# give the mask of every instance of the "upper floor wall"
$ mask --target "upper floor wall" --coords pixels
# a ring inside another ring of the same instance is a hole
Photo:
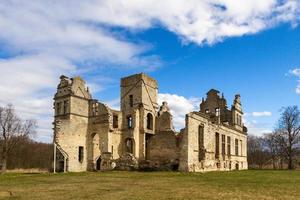
[[[212,89],[207,93],[207,95],[206,99],[203,98],[201,103],[200,106],[200,112],[210,117],[212,121],[216,122],[214,123],[229,125],[240,131],[244,131],[247,129],[244,127],[243,120],[243,113],[242,109],[241,98],[239,94],[235,95],[235,98],[233,102],[232,106],[230,110],[228,108],[226,99],[225,99],[223,93],[221,97],[219,94],[220,92],[216,90]]]

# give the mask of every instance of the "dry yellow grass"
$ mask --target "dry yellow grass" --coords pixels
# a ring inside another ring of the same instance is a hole
[[[48,174],[10,174],[0,175],[0,199],[9,199],[42,200],[53,199],[57,200],[74,199],[150,199],[154,200],[159,199],[257,199],[286,199],[293,200],[300,199],[300,171],[273,171],[269,170],[259,171],[253,171],[218,172],[190,174],[170,172],[122,172],[88,173]]]

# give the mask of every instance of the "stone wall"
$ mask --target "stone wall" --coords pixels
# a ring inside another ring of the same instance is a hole
[[[183,133],[182,144],[180,156],[180,171],[198,172],[199,171],[231,170],[235,169],[236,164],[238,164],[238,169],[247,169],[247,154],[246,149],[247,143],[247,136],[243,133],[237,130],[221,125],[213,124],[206,116],[201,113],[194,112],[188,114],[186,118],[186,127]],[[199,153],[201,153],[199,145],[199,126],[204,126],[204,159],[199,160]],[[219,151],[218,158],[216,158],[216,133],[220,134],[219,135]],[[234,142],[237,138],[239,142],[239,150],[238,155],[235,155],[235,146]],[[230,154],[228,154],[227,148],[227,136],[231,137]],[[226,136],[225,137],[225,151],[223,155],[222,148],[222,135]]]
[[[179,147],[177,144],[177,139],[174,131],[161,131],[163,132],[158,132],[154,135],[151,138],[149,142],[149,160],[153,162],[155,167],[161,169],[174,169],[174,167],[178,166],[179,162],[179,151],[180,153]]]

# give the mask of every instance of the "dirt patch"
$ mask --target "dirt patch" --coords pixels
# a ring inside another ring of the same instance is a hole
[[[22,173],[35,174],[46,173],[50,172],[46,169],[33,168],[29,169],[15,169],[5,171],[8,173]]]
[[[13,196],[12,192],[8,191],[0,191],[0,198],[9,197]]]

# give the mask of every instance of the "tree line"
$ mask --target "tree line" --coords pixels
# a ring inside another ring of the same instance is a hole
[[[53,153],[53,144],[49,144],[40,142],[37,142],[33,140],[28,137],[23,137],[21,138],[13,138],[17,140],[18,140],[18,145],[17,145],[8,153],[7,160],[7,169],[11,170],[12,169],[32,169],[34,168],[39,169],[48,170],[52,169]]]
[[[15,111],[14,107],[12,105],[8,105],[4,107],[0,107],[0,166],[1,172],[5,172],[7,168],[8,169],[12,169],[23,168],[21,169],[32,168],[47,169],[51,168],[52,159],[53,151],[53,145],[49,144],[41,143],[33,141],[30,137],[36,135],[36,129],[37,125],[35,120],[23,120],[19,117]]]
[[[248,163],[249,167],[262,169],[262,168],[270,166],[275,169],[283,169],[285,168],[292,169],[296,168],[299,164],[300,153],[299,149],[300,145],[300,112],[298,106],[290,106],[283,109],[281,115],[276,127],[272,133],[268,133],[261,136],[248,135]]]

